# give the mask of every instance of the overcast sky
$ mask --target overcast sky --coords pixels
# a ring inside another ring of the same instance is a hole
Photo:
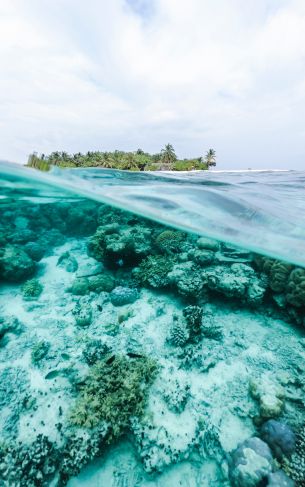
[[[0,158],[24,163],[28,154],[33,151],[48,153],[54,150],[73,152],[92,150],[134,150],[139,148],[156,153],[168,142],[172,143],[179,157],[198,157],[211,147],[217,151],[218,168],[305,168],[305,0],[9,0],[0,0]]]

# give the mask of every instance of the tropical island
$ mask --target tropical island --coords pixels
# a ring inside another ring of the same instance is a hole
[[[49,155],[43,154],[39,155],[35,152],[29,155],[26,166],[45,171],[49,170],[51,166],[75,168],[89,167],[115,169],[133,171],[178,171],[207,170],[211,167],[216,166],[216,153],[214,149],[209,149],[204,156],[190,159],[178,159],[172,144],[167,144],[159,153],[151,154],[140,149],[133,152],[128,152],[116,150],[112,152],[100,151],[89,151],[85,154],[80,153],[70,154],[66,152],[53,152]]]

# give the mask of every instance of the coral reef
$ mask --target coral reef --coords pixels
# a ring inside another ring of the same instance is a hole
[[[98,260],[104,262],[109,268],[117,268],[121,266],[133,266],[140,262],[144,257],[148,255],[151,249],[151,231],[147,226],[139,225],[122,227],[117,224],[110,224],[98,228],[94,236],[89,239],[88,246],[88,255]]]
[[[225,295],[227,297],[240,299],[242,301],[255,306],[262,302],[266,289],[266,285],[263,279],[258,278],[253,268],[248,265],[241,263],[233,263],[230,267],[222,266],[216,266],[205,271],[204,276],[207,280],[208,287],[212,290]]]
[[[143,356],[133,359],[121,356],[115,356],[105,361],[97,362],[91,369],[80,392],[75,405],[71,412],[71,422],[76,425],[83,426],[91,428],[102,423],[106,423],[111,430],[111,437],[118,437],[129,425],[131,417],[138,417],[143,414],[150,385],[155,377],[157,369],[156,363],[152,360]]]

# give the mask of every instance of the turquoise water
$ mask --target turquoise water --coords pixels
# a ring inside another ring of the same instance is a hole
[[[305,485],[304,451],[305,349],[304,331],[305,289],[304,251],[305,223],[304,174],[296,172],[150,174],[91,169],[55,171],[47,174],[3,163],[0,167],[0,439],[0,486],[104,486],[123,487],[276,486]]]

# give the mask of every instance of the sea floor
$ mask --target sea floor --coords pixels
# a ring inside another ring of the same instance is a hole
[[[298,385],[303,379],[305,344],[303,330],[282,320],[271,307],[252,309],[218,296],[203,306],[205,315],[212,317],[218,331],[213,337],[206,337],[191,346],[183,347],[173,345],[168,338],[174,322],[181,316],[185,303],[177,293],[165,293],[142,288],[135,302],[120,306],[112,305],[108,292],[94,293],[80,297],[68,292],[76,278],[102,271],[102,264],[87,256],[85,239],[70,239],[63,245],[55,248],[53,253],[40,261],[36,276],[43,286],[43,291],[37,299],[28,301],[23,298],[17,285],[3,285],[0,292],[0,312],[3,317],[17,316],[22,328],[19,332],[9,334],[5,346],[0,348],[1,440],[7,441],[12,437],[27,445],[36,434],[42,434],[60,446],[65,440],[65,427],[58,426],[68,422],[71,408],[76,399],[70,384],[87,374],[89,368],[83,358],[84,345],[89,341],[99,339],[109,347],[113,355],[127,354],[145,354],[157,360],[160,370],[150,390],[146,413],[142,420],[134,420],[128,436],[105,448],[104,454],[68,482],[69,487],[87,486],[132,487],[166,487],[170,486],[195,487],[230,486],[227,458],[239,443],[256,434],[261,422],[271,417],[274,411],[293,426],[301,423],[304,404],[304,389]],[[80,299],[92,309],[91,325],[84,327],[76,325],[73,310]],[[58,259],[67,251],[77,260],[78,269],[72,272],[58,265]],[[37,364],[33,364],[32,350],[36,343],[48,342],[48,352]]]

